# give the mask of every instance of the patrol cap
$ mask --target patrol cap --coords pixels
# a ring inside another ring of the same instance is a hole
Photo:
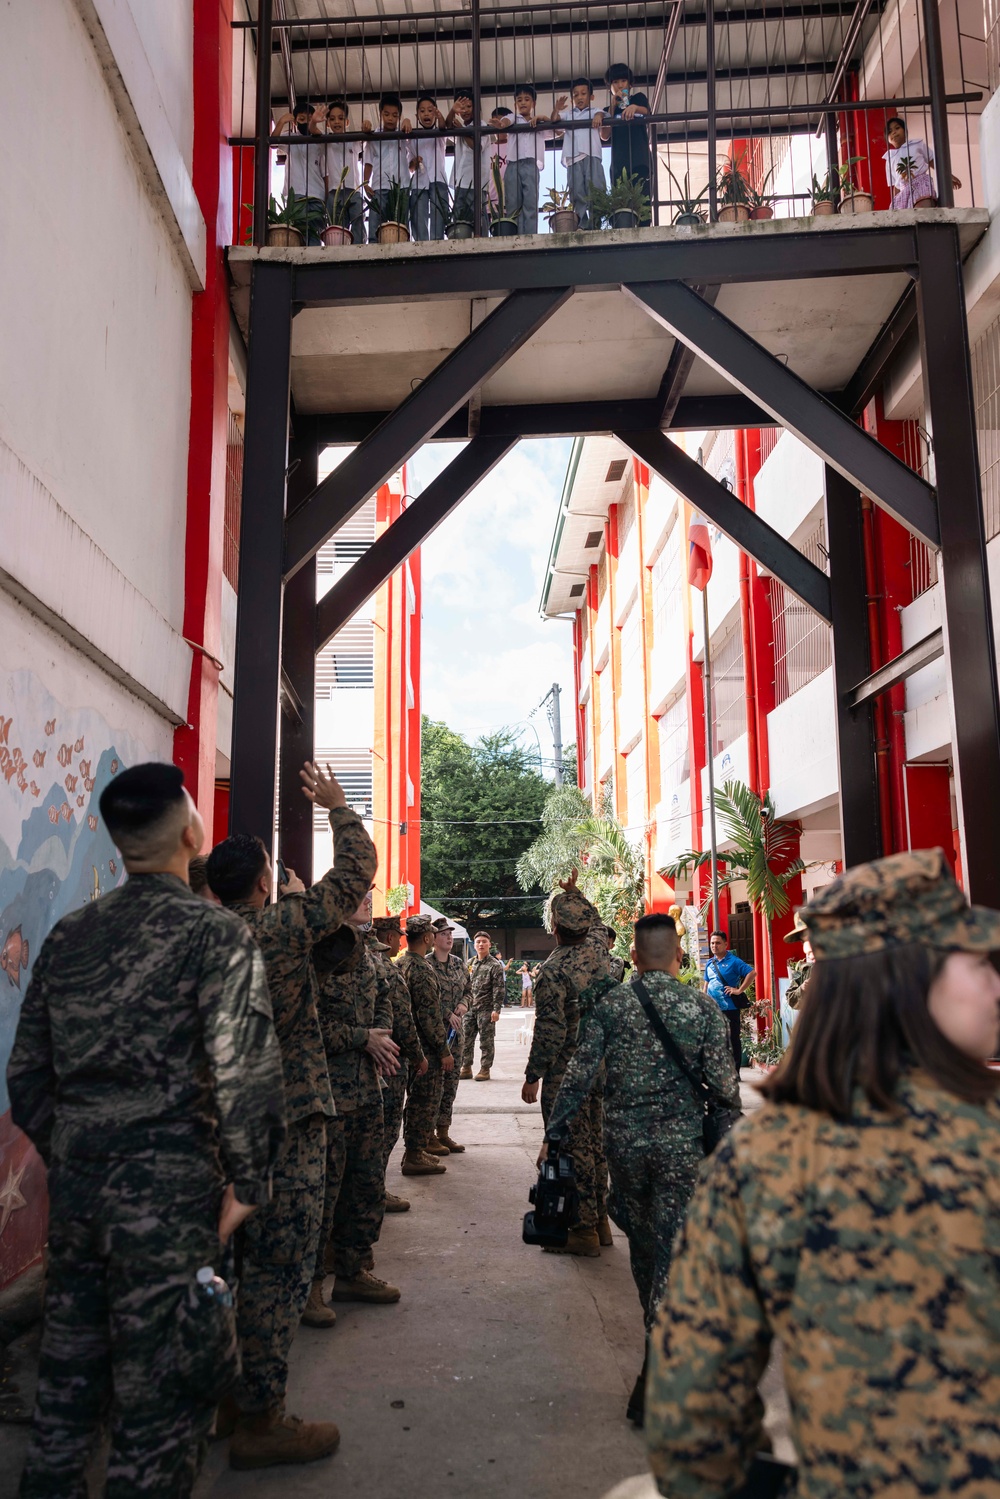
[[[783,940],[787,943],[800,944],[810,936],[801,910],[795,913],[794,922],[792,930],[786,934]]]
[[[431,922],[435,931],[440,933],[454,931],[455,929],[453,925],[449,923],[445,917],[440,917]]]
[[[372,925],[373,930],[378,933],[384,933],[393,932],[402,933],[399,916],[385,915],[387,916],[377,917],[373,918]]]
[[[552,925],[557,926],[569,935],[584,935],[590,930],[592,919],[592,908],[583,895],[577,890],[555,892],[550,898],[549,909]]]
[[[883,951],[894,947],[917,943],[945,950],[988,952],[1000,949],[1000,912],[970,905],[955,880],[941,848],[898,854],[852,868],[818,893],[801,913],[816,959],[842,958]]]
[[[421,913],[406,917],[406,934],[407,938],[424,936],[433,929],[433,921],[429,915]]]

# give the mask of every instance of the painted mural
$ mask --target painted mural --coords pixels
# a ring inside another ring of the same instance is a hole
[[[0,696],[0,1287],[37,1259],[46,1238],[45,1168],[27,1141],[11,1122],[5,1076],[20,1009],[35,959],[49,930],[62,916],[115,887],[124,879],[120,858],[98,816],[98,797],[121,767],[150,758],[145,748],[130,736],[115,731],[90,707],[67,708],[52,697],[35,673],[22,670],[2,674],[3,692]]]

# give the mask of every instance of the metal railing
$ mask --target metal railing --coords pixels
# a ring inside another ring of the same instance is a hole
[[[1000,533],[1000,317],[977,340],[971,351],[977,434],[986,536],[989,541]]]
[[[827,180],[816,211],[857,211],[871,195],[877,208],[903,204],[910,185],[906,174],[885,182],[885,121],[905,111],[909,145],[922,140],[935,159],[933,192],[944,207],[954,203],[948,111],[964,113],[968,165],[962,201],[974,201],[972,136],[987,86],[972,86],[965,78],[970,41],[955,6],[933,0],[653,0],[643,5],[602,0],[534,0],[507,6],[468,0],[465,6],[391,13],[288,17],[281,0],[258,0],[255,20],[234,22],[236,96],[254,116],[236,122],[237,240],[267,243],[269,202],[278,182],[271,157],[346,161],[352,207],[332,198],[339,174],[305,168],[292,173],[318,203],[316,223],[339,209],[331,241],[364,238],[363,210],[369,210],[369,232],[386,217],[361,178],[380,152],[396,151],[399,221],[419,238],[536,232],[539,214],[519,158],[540,159],[539,184],[568,196],[567,211],[612,224],[613,205],[592,203],[556,159],[569,139],[595,156],[591,119],[567,115],[573,80],[586,79],[593,90],[593,108],[603,112],[601,157],[606,177],[629,171],[647,197],[639,222],[671,223],[687,209],[690,221],[800,215],[813,206],[814,179]],[[442,169],[441,145],[452,166],[448,181],[410,165],[423,151]],[[397,95],[402,110],[379,114],[379,100]],[[314,115],[295,124],[281,116],[312,106]],[[517,103],[518,83],[535,95],[531,108]],[[462,182],[455,181],[456,152],[467,163]],[[323,228],[305,226],[309,242],[318,242]],[[454,108],[461,94],[471,95],[470,110]]]

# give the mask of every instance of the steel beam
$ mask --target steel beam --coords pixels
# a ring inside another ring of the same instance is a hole
[[[282,622],[282,677],[288,696],[294,695],[295,712],[281,712],[278,787],[278,847],[285,866],[295,871],[308,887],[312,882],[313,848],[313,806],[302,793],[299,771],[305,761],[314,759],[315,743],[316,568],[313,557],[285,587]],[[299,417],[295,424],[296,435],[289,448],[288,508],[291,513],[315,487],[318,479],[319,446],[313,421]]]
[[[488,255],[474,242],[469,250],[455,242],[445,252],[377,259],[354,255],[316,257],[315,262],[294,264],[295,301],[307,306],[363,305],[470,296],[502,296],[513,290],[564,287],[605,290],[627,283],[652,283],[677,280],[700,284],[805,279],[916,271],[916,237],[912,226],[860,230],[853,227],[830,231],[717,237],[639,230],[632,242],[607,242],[603,236],[592,236],[599,243],[532,247],[505,240],[492,241]]]
[[[881,827],[873,701],[869,698],[857,707],[851,704],[852,691],[869,674],[870,662],[861,501],[858,489],[828,464],[825,468],[825,525],[830,564],[830,586],[833,620],[833,664],[835,685],[842,844],[845,868],[882,856]]]
[[[659,418],[656,425],[663,429],[670,428],[695,358],[694,351],[676,339],[656,397],[660,407]],[[709,287],[694,286],[693,290],[711,305],[715,303],[722,287],[717,285]]]
[[[916,301],[914,287],[910,284],[835,403],[849,416],[859,415],[885,379],[888,366],[916,333]]]
[[[278,736],[282,598],[281,556],[284,523],[292,313],[292,277],[287,264],[259,262],[253,268],[250,293],[250,321],[236,637],[231,768],[230,832],[256,833],[271,847],[274,823],[275,773]]]
[[[940,506],[943,620],[953,725],[952,744],[964,869],[970,898],[977,903],[1000,908],[1000,707],[983,514],[960,243],[955,228],[943,225],[918,230],[920,278],[916,287],[923,376],[934,463],[942,495]]]
[[[830,582],[824,573],[663,433],[654,429],[644,432],[622,430],[615,433],[616,438],[716,525],[740,548],[780,581],[806,605],[828,623],[832,620]]]
[[[392,574],[428,537],[516,444],[516,438],[476,436],[347,571],[319,601],[316,607],[316,649],[321,650],[337,632],[378,590]]]
[[[868,676],[847,694],[848,706],[855,708],[904,681],[927,665],[940,658],[944,653],[943,630],[939,628],[912,646],[902,652],[895,658]]]
[[[723,314],[679,282],[626,286],[622,288],[661,325],[750,398],[757,401],[803,442],[925,542],[938,546],[937,504],[932,488]]]
[[[567,301],[572,291],[566,286],[513,293],[464,339],[336,470],[329,475],[286,523],[285,574],[291,577],[323,544],[435,431]]]

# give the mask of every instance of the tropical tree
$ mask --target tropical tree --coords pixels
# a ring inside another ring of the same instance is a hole
[[[748,900],[753,910],[762,915],[767,948],[773,1016],[777,1016],[777,986],[771,923],[791,908],[786,886],[808,866],[797,855],[800,824],[777,817],[770,792],[761,797],[744,783],[730,780],[715,791],[714,805],[725,848],[718,856],[718,862],[725,867],[718,884],[723,888],[740,881],[746,882]],[[690,850],[659,872],[667,879],[685,878],[711,860],[710,851]]]

